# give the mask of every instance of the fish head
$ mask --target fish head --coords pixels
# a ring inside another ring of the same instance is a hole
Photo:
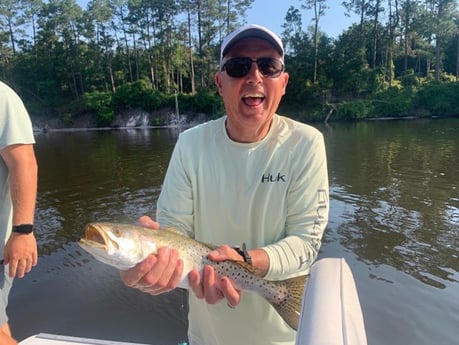
[[[156,253],[157,248],[155,242],[149,241],[142,241],[142,233],[136,230],[137,228],[126,224],[104,223],[90,223],[85,226],[84,233],[84,237],[79,240],[78,244],[85,250],[94,256],[97,260],[122,270],[125,270],[134,266],[139,262],[143,260],[151,253]]]

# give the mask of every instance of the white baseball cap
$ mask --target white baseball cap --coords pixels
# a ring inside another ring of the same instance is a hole
[[[222,62],[223,58],[236,43],[245,38],[250,37],[254,37],[262,39],[267,41],[272,44],[274,48],[278,51],[283,61],[284,55],[284,51],[283,44],[279,36],[270,30],[262,26],[255,24],[249,24],[251,25],[246,25],[239,28],[234,31],[227,36],[226,36],[221,45],[220,58],[220,62]]]

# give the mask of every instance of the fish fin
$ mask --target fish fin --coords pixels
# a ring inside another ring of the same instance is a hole
[[[284,300],[279,303],[271,303],[276,310],[281,316],[284,320],[292,329],[297,330],[302,304],[302,302],[305,284],[308,276],[304,275],[285,280],[279,282],[286,285],[288,290],[287,296]]]

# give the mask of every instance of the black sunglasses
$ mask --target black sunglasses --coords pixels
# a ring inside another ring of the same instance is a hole
[[[251,69],[252,63],[256,63],[259,70],[264,77],[275,78],[279,76],[284,70],[284,65],[282,61],[278,59],[269,57],[262,57],[255,59],[248,57],[236,57],[230,59],[223,64],[220,71],[225,71],[230,77],[235,78],[241,78],[247,75]]]

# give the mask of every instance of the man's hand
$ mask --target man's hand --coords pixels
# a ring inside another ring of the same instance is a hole
[[[127,286],[132,287],[153,295],[161,294],[172,290],[176,288],[180,282],[183,270],[183,261],[179,259],[177,250],[163,247],[158,249],[157,255],[152,254],[132,268],[124,271],[120,271],[120,275],[122,280]],[[147,216],[142,216],[137,223],[141,226],[158,229],[160,225]]]
[[[4,253],[4,265],[9,264],[9,276],[13,278],[16,277],[23,278],[25,274],[31,271],[32,267],[37,265],[38,259],[36,238],[33,233],[27,234],[12,233],[5,246]]]
[[[228,277],[219,277],[213,267],[209,265],[203,267],[202,276],[197,270],[193,270],[188,274],[190,288],[199,299],[205,299],[207,303],[214,304],[225,298],[229,307],[233,308],[237,306],[241,299],[241,291],[236,288]],[[241,261],[241,256],[233,249],[227,245],[222,245],[207,255],[209,259],[216,262],[220,261],[229,260]]]

